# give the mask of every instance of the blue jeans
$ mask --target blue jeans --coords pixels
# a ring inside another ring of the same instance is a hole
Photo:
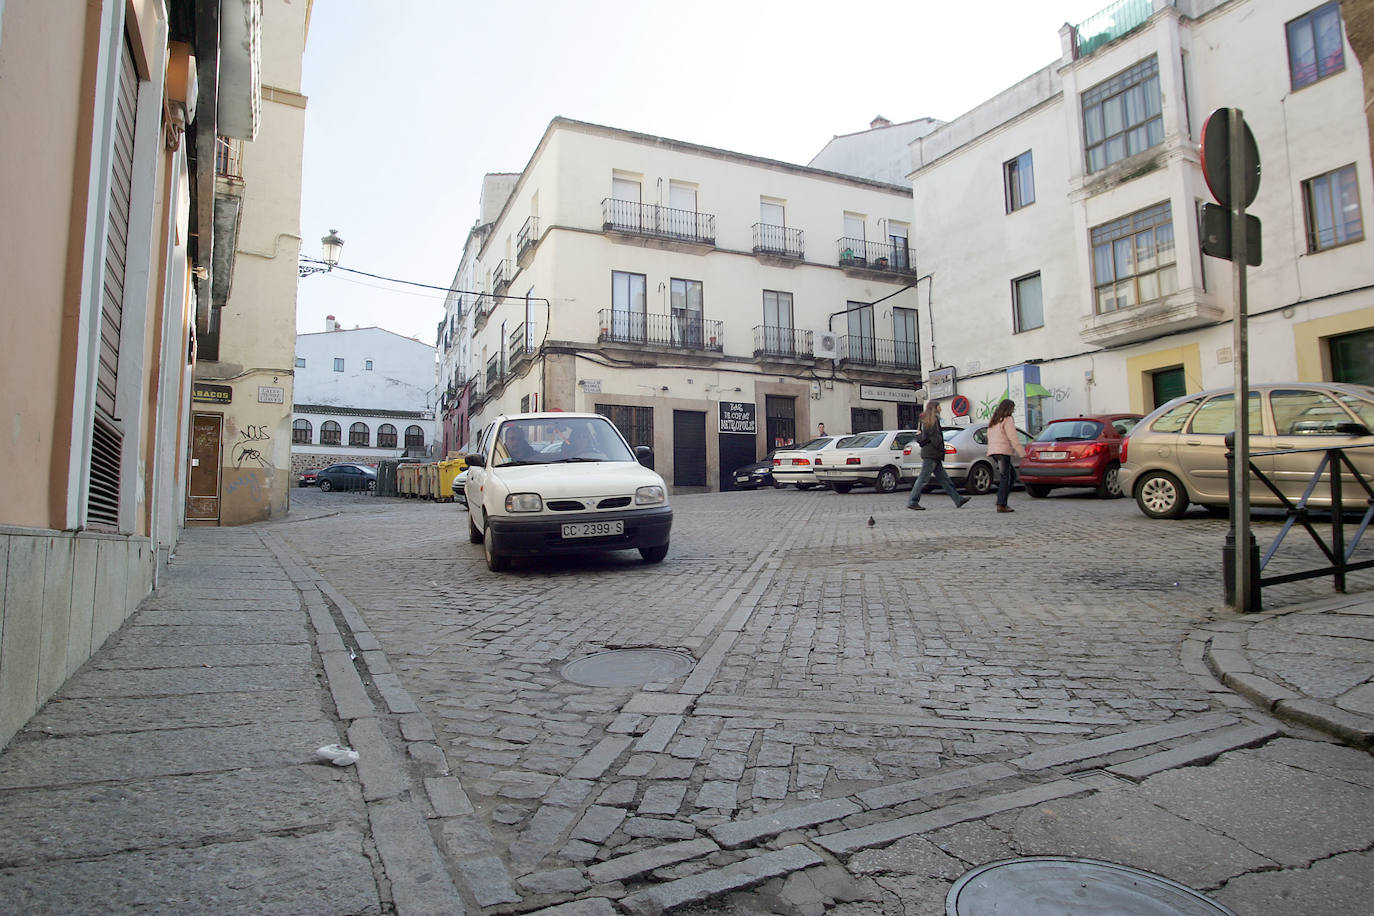
[[[1001,454],[993,456],[998,464],[999,481],[996,502],[1000,506],[1007,506],[1009,494],[1014,481],[1014,468],[1012,464],[1010,455]]]
[[[932,476],[938,484],[942,485],[956,505],[960,504],[962,498],[946,472],[941,461],[933,459],[923,459],[920,473],[913,487],[909,498],[908,505],[918,505],[923,489]]]

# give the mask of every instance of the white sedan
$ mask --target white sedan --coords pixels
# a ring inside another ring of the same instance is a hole
[[[477,451],[467,455],[466,491],[470,541],[483,544],[487,566],[495,572],[507,569],[513,557],[538,557],[586,551],[636,549],[647,563],[662,562],[669,549],[672,512],[663,478],[640,462],[651,462],[652,451],[644,446],[633,450],[609,419],[597,414],[552,412],[498,416],[480,433]]]
[[[902,480],[901,467],[903,448],[915,439],[916,431],[912,429],[865,432],[839,440],[833,449],[817,456],[814,466],[815,478],[840,494],[848,493],[855,485],[867,484],[884,493],[895,491]]]
[[[841,437],[837,436],[822,436],[792,448],[776,450],[773,456],[772,478],[778,486],[793,485],[800,489],[806,489],[820,485],[814,473],[814,464],[819,453],[833,448]]]

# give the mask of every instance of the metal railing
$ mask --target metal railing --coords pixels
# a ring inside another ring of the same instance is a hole
[[[804,259],[804,232],[799,229],[764,223],[754,223],[753,228],[753,249],[755,253],[769,254],[781,257]]]
[[[838,338],[838,361],[843,364],[920,372],[920,363],[918,351],[918,342],[914,341],[888,339],[858,335],[849,335]]]
[[[803,358],[813,358],[813,332],[809,330],[775,327],[765,325],[754,327],[754,355]]]
[[[703,351],[721,352],[723,348],[723,322],[696,317],[694,313],[670,315],[634,313],[604,309],[599,312],[600,328],[599,341],[605,342],[634,343]]]
[[[467,409],[469,415],[474,414],[486,397],[486,389],[484,385],[482,376],[479,371],[469,378],[467,384],[469,391]]]
[[[1155,0],[1118,0],[1116,2],[1094,14],[1071,28],[1072,32],[1074,60],[1089,55],[1098,48],[1132,31],[1145,23],[1153,13]]]
[[[1286,521],[1260,558],[1252,534],[1250,548],[1253,556],[1250,611],[1261,610],[1260,591],[1263,587],[1331,575],[1335,591],[1345,593],[1347,573],[1374,567],[1374,558],[1354,562],[1354,553],[1374,518],[1374,478],[1366,477],[1350,459],[1349,452],[1371,450],[1374,446],[1363,445],[1302,449],[1282,449],[1250,453],[1250,458],[1285,457],[1306,453],[1323,453],[1301,497],[1295,502],[1285,495],[1253,461],[1249,462],[1250,473],[1279,500],[1286,514]],[[1295,525],[1301,525],[1328,562],[1325,566],[1270,576],[1261,575]],[[1235,540],[1234,517],[1225,552],[1224,572],[1228,602],[1234,603],[1235,585],[1233,575]],[[1226,435],[1226,458],[1231,506],[1235,506],[1234,457],[1234,432]],[[1312,511],[1329,511],[1331,518],[1330,541],[1325,540],[1312,525]],[[1345,513],[1363,509],[1363,513],[1351,537],[1347,538]],[[1329,506],[1308,506],[1320,488],[1329,496]],[[1347,499],[1344,491],[1347,482],[1356,484],[1356,500]]]
[[[716,239],[715,216],[711,214],[669,208],[661,206],[611,198],[605,198],[603,202],[603,229],[699,243],[714,244]]]
[[[507,259],[499,260],[493,272],[493,291],[498,296],[505,292],[510,286],[514,273],[511,261]]]
[[[487,391],[491,391],[503,378],[500,354],[495,354],[488,359],[485,372],[485,386]]]
[[[843,237],[837,240],[838,263],[843,267],[855,267],[878,271],[888,271],[912,276],[916,273],[915,264],[908,247],[904,245],[899,246],[891,243],[868,242],[862,239]]]
[[[523,261],[527,253],[535,246],[539,238],[539,221],[537,216],[530,216],[517,234],[517,261]]]
[[[527,358],[531,352],[526,339],[526,324],[522,323],[508,335],[507,345],[508,363],[511,367]]]
[[[473,331],[474,335],[484,327],[491,312],[495,300],[486,293],[479,293],[473,301]]]
[[[242,179],[243,175],[242,166],[242,141],[217,135],[215,147],[215,176],[225,178]]]

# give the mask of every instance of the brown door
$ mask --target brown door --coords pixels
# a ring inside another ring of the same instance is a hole
[[[188,524],[213,525],[218,523],[220,515],[219,501],[221,444],[223,415],[195,413],[192,420],[191,457],[186,518]]]

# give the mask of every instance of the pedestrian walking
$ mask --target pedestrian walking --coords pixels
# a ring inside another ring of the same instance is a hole
[[[999,479],[995,510],[1000,513],[1015,512],[1007,503],[1013,481],[1014,469],[1012,457],[1023,458],[1025,453],[1012,417],[1016,404],[1010,399],[1003,399],[995,409],[989,422],[987,433],[988,455],[997,462]]]
[[[919,418],[916,440],[920,447],[922,466],[918,477],[911,491],[907,508],[919,511],[925,508],[919,504],[923,488],[932,476],[947,492],[957,508],[962,508],[971,498],[960,494],[943,467],[945,448],[940,418],[941,404],[937,401],[929,401]]]

